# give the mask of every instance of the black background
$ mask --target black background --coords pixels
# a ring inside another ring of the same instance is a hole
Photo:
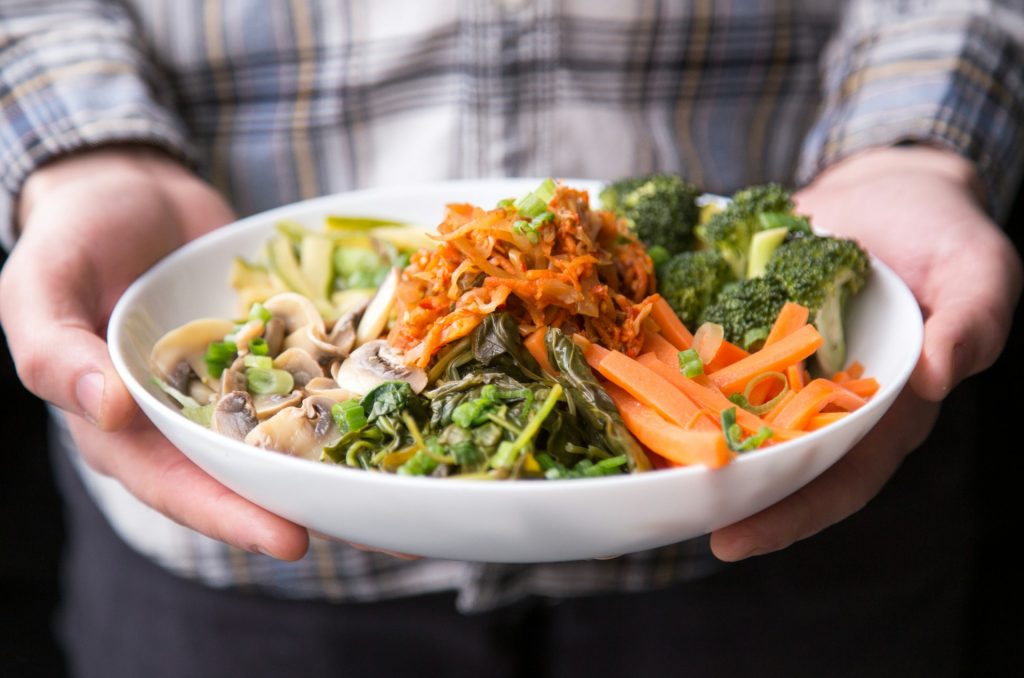
[[[52,633],[52,616],[59,599],[58,570],[63,531],[60,500],[54,488],[45,443],[45,407],[20,386],[5,343],[0,348],[0,382],[4,399],[0,412],[0,439],[4,440],[0,470],[0,676],[65,676],[63,659]],[[1024,453],[1024,434],[1018,426],[1022,396],[1020,351],[1024,344],[1021,313],[1018,309],[1008,346],[994,368],[972,378],[981,396],[978,435],[983,436],[985,453],[977,456],[974,478],[982,518],[971,614],[970,675],[1014,675],[1024,664],[1022,653],[1024,626],[1021,603],[1022,573],[1012,553],[1020,543],[1024,477],[1020,455]],[[1019,251],[1023,251],[1024,193],[1020,195],[1006,225]]]

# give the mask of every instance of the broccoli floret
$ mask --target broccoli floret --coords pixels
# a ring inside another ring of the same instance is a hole
[[[726,285],[719,294],[712,305],[706,308],[700,322],[713,322],[723,326],[725,339],[747,350],[755,349],[764,341],[787,298],[786,288],[776,277],[766,275],[761,277],[742,280]]]
[[[672,255],[691,248],[693,230],[699,219],[699,208],[696,202],[701,193],[699,189],[675,175],[665,174],[654,174],[646,176],[624,179],[610,184],[599,194],[604,208],[615,212],[625,219],[641,241],[648,247],[662,246]]]
[[[685,324],[691,328],[695,327],[703,311],[726,284],[734,280],[732,269],[717,250],[701,250],[679,253],[657,267],[658,290]]]
[[[847,300],[861,289],[866,279],[869,266],[868,256],[855,241],[821,236],[806,236],[789,241],[777,248],[767,263],[766,275],[777,276],[785,287],[789,299],[808,307],[814,324],[825,340],[823,345],[816,353],[816,360],[824,373],[831,374],[845,367],[846,349],[843,319]]]
[[[811,234],[811,229],[806,218],[794,214],[794,205],[788,192],[778,184],[766,184],[741,190],[734,194],[730,204],[712,216],[708,222],[695,228],[695,233],[704,245],[719,250],[732,267],[736,278],[753,277],[762,273],[763,263],[779,243],[792,234]],[[751,251],[755,233],[773,231],[785,237],[765,239],[770,251],[758,246],[755,252]],[[752,257],[756,261],[750,266]]]

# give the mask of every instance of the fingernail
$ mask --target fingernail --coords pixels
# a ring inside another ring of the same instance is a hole
[[[78,379],[76,386],[76,395],[82,415],[93,424],[99,421],[104,388],[104,376],[99,372],[89,372]]]

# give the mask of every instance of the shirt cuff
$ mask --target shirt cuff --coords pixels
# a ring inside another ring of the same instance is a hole
[[[193,157],[185,127],[174,114],[166,93],[172,91],[159,70],[152,65],[133,37],[131,25],[108,20],[91,22],[87,19],[80,22],[52,23],[40,29],[38,22],[15,39],[0,33],[0,219],[0,244],[10,250],[16,239],[15,225],[17,198],[27,177],[37,168],[56,157],[84,149],[116,143],[137,143],[155,146],[186,161]]]
[[[862,150],[908,142],[920,142],[957,153],[973,163],[986,190],[989,210],[996,214],[1004,213],[1014,198],[1024,157],[1018,151],[1024,144],[1024,46],[987,17],[938,14],[889,22],[871,35],[841,35],[825,60],[825,99],[823,111],[806,140],[798,172],[798,183],[807,183],[827,167]]]

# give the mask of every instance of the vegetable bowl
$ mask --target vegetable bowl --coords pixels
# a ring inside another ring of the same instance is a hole
[[[610,556],[651,548],[702,535],[755,513],[800,488],[840,458],[879,420],[906,382],[918,358],[922,337],[921,315],[912,294],[892,271],[873,259],[871,276],[848,308],[847,350],[882,386],[867,404],[827,427],[736,458],[731,464],[713,470],[701,465],[577,480],[492,482],[468,479],[421,477],[372,472],[274,453],[218,434],[183,417],[152,379],[150,356],[154,346],[167,331],[200,317],[231,317],[238,302],[226,281],[228,266],[236,257],[254,258],[282,220],[316,231],[326,215],[354,215],[421,224],[427,229],[441,220],[446,203],[491,204],[532,191],[538,179],[452,182],[350,192],[302,202],[243,219],[183,247],[149,270],[126,291],[110,319],[108,340],[114,364],[143,411],[171,442],[218,481],[255,503],[318,532],[344,540],[427,557],[494,562],[547,562]],[[595,204],[601,184],[570,180],[572,186],[588,190]]]

